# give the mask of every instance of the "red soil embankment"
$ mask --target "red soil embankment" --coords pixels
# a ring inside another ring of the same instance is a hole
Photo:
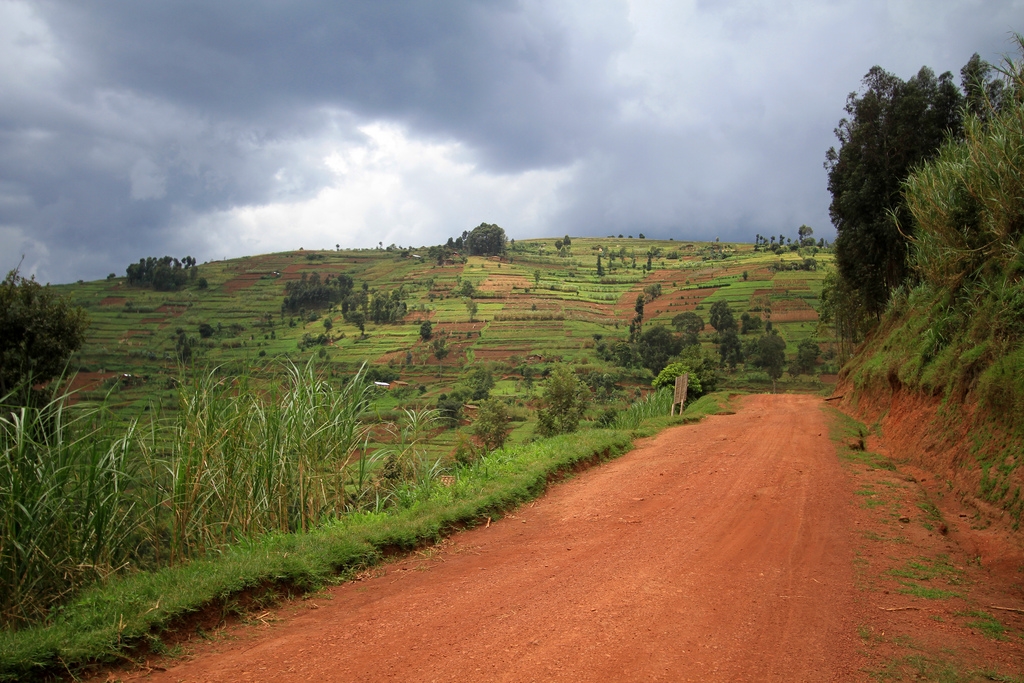
[[[1018,576],[1024,565],[1024,534],[1013,528],[1015,520],[1004,510],[980,499],[982,469],[971,449],[972,428],[978,424],[975,406],[968,403],[957,409],[961,413],[955,421],[941,417],[942,398],[913,391],[892,378],[888,387],[876,387],[856,393],[849,379],[842,378],[833,393],[844,396],[839,407],[868,425],[879,424],[884,441],[874,437],[868,439],[868,448],[883,452],[912,471],[941,513],[951,535],[970,553],[980,559],[983,565],[1007,576]]]

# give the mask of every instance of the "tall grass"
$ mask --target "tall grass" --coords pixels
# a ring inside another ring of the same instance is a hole
[[[304,531],[345,510],[351,477],[351,467],[366,431],[358,419],[369,406],[369,396],[360,374],[340,388],[317,374],[311,362],[303,368],[288,364],[286,387],[263,394],[249,386],[244,379],[237,383],[218,377],[216,371],[194,374],[188,385],[180,390],[178,411],[169,435],[170,453],[149,453],[150,470],[166,470],[153,482],[166,488],[166,501],[154,508],[152,529],[169,528],[169,562],[179,562],[214,547],[267,531]]]
[[[103,406],[71,405],[69,394],[60,395],[44,407],[9,410],[0,415],[0,624],[13,627],[46,617],[50,610],[84,585],[124,569],[181,564],[219,548],[269,532],[308,531],[351,510],[379,510],[394,503],[406,484],[428,488],[439,471],[416,447],[433,422],[433,411],[405,411],[404,425],[393,425],[395,446],[370,454],[370,431],[361,418],[372,408],[371,393],[360,372],[345,384],[331,384],[310,363],[303,367],[288,364],[286,385],[263,392],[245,379],[224,378],[215,370],[194,373],[179,382],[177,414],[170,420],[154,415],[146,421],[116,422]]]
[[[133,490],[138,475],[139,425],[135,420],[116,430],[102,407],[87,406],[71,409],[64,394],[42,406],[5,409],[0,414],[0,624],[21,624],[37,619],[70,593],[124,566],[133,557],[135,536],[141,510]]]
[[[631,404],[627,410],[618,414],[613,425],[613,429],[626,430],[636,430],[644,420],[656,417],[661,417],[669,415],[674,392],[672,388],[664,388],[657,391],[652,392]]]

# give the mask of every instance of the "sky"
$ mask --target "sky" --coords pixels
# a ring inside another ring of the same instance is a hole
[[[810,225],[816,237],[832,238],[824,161],[848,95],[875,64],[907,80],[923,66],[956,74],[975,52],[993,64],[1015,54],[1012,33],[1024,31],[1024,0],[672,0],[443,0],[418,2],[322,0],[0,0],[0,268],[56,283],[102,278],[145,256],[191,256],[204,261],[285,250],[435,245],[485,222],[501,224],[510,238],[619,235],[752,242],[756,233],[796,235],[798,225]]]

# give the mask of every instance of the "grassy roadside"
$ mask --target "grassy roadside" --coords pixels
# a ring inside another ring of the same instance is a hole
[[[693,403],[682,416],[652,418],[633,430],[587,430],[490,453],[472,465],[456,470],[449,486],[437,482],[420,488],[420,494],[406,507],[382,513],[353,514],[328,523],[306,534],[270,534],[189,564],[112,580],[85,593],[59,610],[48,625],[0,634],[0,681],[38,679],[81,671],[87,666],[130,660],[133,653],[162,649],[161,632],[206,610],[217,609],[224,615],[244,611],[244,596],[258,593],[271,601],[286,594],[311,590],[381,561],[386,555],[436,541],[462,527],[471,526],[542,494],[548,483],[563,473],[609,459],[631,450],[633,438],[651,435],[666,427],[696,421],[707,415],[729,409],[726,395],[709,395]]]

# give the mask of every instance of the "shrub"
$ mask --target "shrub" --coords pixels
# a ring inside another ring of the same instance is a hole
[[[574,372],[568,365],[558,364],[551,372],[545,384],[541,400],[542,407],[538,412],[538,432],[543,436],[550,436],[576,431],[589,402],[589,393],[587,388],[577,377]]]
[[[511,416],[507,404],[502,400],[495,398],[490,398],[480,404],[477,414],[477,418],[473,425],[473,432],[481,441],[488,450],[493,450],[502,447],[508,435]]]

